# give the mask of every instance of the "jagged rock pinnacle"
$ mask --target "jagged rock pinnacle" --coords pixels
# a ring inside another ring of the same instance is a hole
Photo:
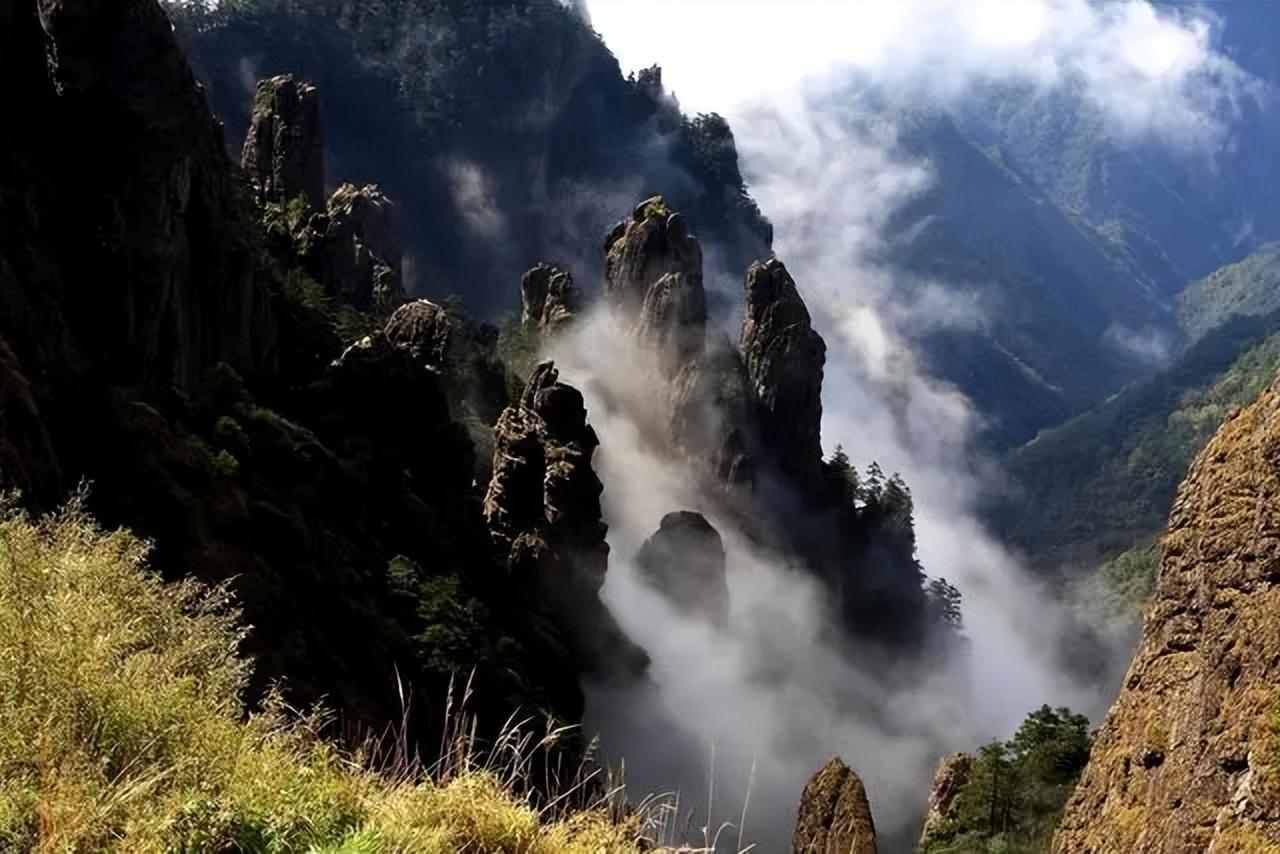
[[[821,394],[826,347],[822,337],[812,328],[810,316],[790,274],[780,260],[753,263],[745,277],[745,310],[739,346],[756,403],[758,428],[762,445],[773,453],[783,471],[801,483],[816,483],[821,474],[822,455],[821,440],[822,399]]]
[[[702,253],[698,241],[689,234],[687,223],[682,215],[670,211],[661,197],[654,197],[641,203],[630,218],[616,225],[605,240],[607,297],[621,319],[640,342],[656,351],[660,368],[666,376],[673,376],[681,366],[702,353],[705,341],[706,299],[702,277]]]
[[[859,777],[839,757],[834,757],[811,778],[802,793],[792,845],[792,854],[876,854],[875,829],[865,789]]]
[[[314,211],[324,208],[324,140],[320,117],[318,96],[316,88],[289,75],[281,75],[258,82],[251,122],[243,149],[242,165],[257,189],[261,201],[285,204],[300,196],[306,199]]]

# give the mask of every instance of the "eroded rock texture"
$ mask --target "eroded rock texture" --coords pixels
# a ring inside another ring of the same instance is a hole
[[[706,299],[702,277],[702,252],[698,241],[689,234],[687,223],[683,216],[670,210],[660,196],[641,202],[630,218],[618,224],[605,239],[606,293],[617,314],[641,343],[656,352],[659,367],[666,376],[673,376],[683,365],[701,354],[705,343]]]
[[[260,201],[285,204],[299,197],[305,198],[314,211],[324,208],[324,139],[320,121],[319,99],[315,87],[290,75],[281,75],[258,82],[250,126],[243,149],[242,165],[257,191]]]
[[[535,577],[574,634],[578,661],[585,668],[600,674],[640,672],[646,662],[644,654],[627,640],[598,596],[606,574],[609,550],[600,502],[603,487],[590,462],[599,441],[587,420],[584,400],[579,390],[558,381],[558,372],[551,361],[535,367],[520,403],[504,410],[495,428],[495,447],[491,478],[484,502],[484,514],[494,540],[505,555],[509,571],[521,577]]]
[[[726,577],[724,544],[719,533],[700,512],[678,511],[663,516],[657,531],[643,544],[636,557],[636,565],[642,577],[681,610],[707,617],[718,626],[727,625],[729,612],[729,592]]]
[[[822,411],[821,394],[826,344],[812,327],[810,316],[793,280],[781,261],[772,259],[754,263],[747,272],[745,282],[745,311],[739,344],[748,380],[754,394],[760,443],[770,452],[784,472],[803,484],[817,484],[822,470],[821,423]]]
[[[568,271],[550,264],[540,263],[526,272],[521,283],[522,309],[522,322],[525,328],[536,330],[545,335],[553,335],[569,323],[577,312],[577,296],[572,277]]]
[[[445,309],[425,299],[410,301],[396,309],[389,318],[383,331],[391,343],[408,351],[415,361],[439,369],[446,367],[453,338],[453,329]]]
[[[956,797],[968,781],[972,770],[974,758],[971,754],[957,753],[943,758],[935,772],[927,804],[925,820],[921,836],[922,842],[953,818],[953,809]]]
[[[298,241],[304,265],[324,286],[327,293],[358,309],[391,309],[404,298],[401,249],[395,238],[392,223],[393,204],[377,187],[343,184],[329,199],[324,213],[311,217]]]
[[[834,757],[812,777],[803,790],[792,845],[792,854],[875,854],[876,848],[874,824],[864,786],[858,776],[839,757]]]
[[[1280,389],[1274,384],[1255,404],[1230,417],[1194,462],[1171,512],[1155,596],[1144,625],[1140,645],[1121,692],[1097,736],[1086,769],[1068,803],[1053,846],[1056,852],[1161,852],[1256,852],[1280,850]]]

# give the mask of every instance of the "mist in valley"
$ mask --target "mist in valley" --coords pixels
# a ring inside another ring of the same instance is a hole
[[[764,850],[781,850],[789,837],[799,793],[807,777],[834,753],[843,756],[865,781],[885,850],[907,850],[915,841],[932,770],[941,756],[1010,735],[1028,711],[1042,704],[1065,705],[1098,719],[1109,703],[1130,652],[1131,626],[1084,626],[1060,592],[1029,572],[979,521],[977,503],[995,475],[977,440],[983,418],[959,390],[930,375],[913,349],[910,335],[922,327],[980,327],[999,311],[976,282],[925,280],[892,266],[888,243],[912,237],[895,218],[936,180],[931,164],[898,145],[899,106],[942,111],[984,85],[1009,84],[1045,92],[1066,89],[1104,117],[1117,138],[1165,145],[1187,157],[1208,157],[1228,139],[1230,114],[1251,96],[1253,80],[1213,47],[1213,18],[1187,10],[1158,12],[1144,2],[1095,7],[1087,4],[742,4],[726,15],[722,4],[590,3],[591,20],[627,70],[657,63],[683,109],[721,111],[731,122],[749,189],[775,227],[774,252],[788,265],[828,346],[823,393],[822,445],[828,454],[841,446],[859,468],[876,461],[887,472],[900,472],[912,491],[920,561],[930,577],[947,579],[962,591],[965,644],[922,662],[844,639],[821,586],[717,511],[687,468],[655,440],[652,403],[660,394],[643,352],[620,353],[625,336],[600,306],[552,351],[566,379],[582,388],[602,446],[594,458],[602,480],[612,556],[604,597],[626,631],[653,656],[648,680],[639,686],[589,685],[588,728],[599,732],[606,757],[624,760],[627,782],[638,792],[678,790],[695,838],[719,836],[722,850],[754,841]],[[683,613],[639,577],[632,558],[668,511],[703,511],[724,539],[732,616],[721,628]],[[740,306],[741,271],[708,269],[708,287]],[[719,318],[724,332],[736,339],[737,309]]]

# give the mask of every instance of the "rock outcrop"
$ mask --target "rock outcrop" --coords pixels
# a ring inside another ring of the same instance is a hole
[[[812,777],[803,790],[792,845],[792,854],[876,854],[875,829],[865,789],[859,777],[839,757],[834,757]]]
[[[702,514],[690,511],[677,511],[663,517],[657,530],[642,546],[636,556],[636,565],[642,578],[666,597],[682,611],[706,617],[719,626],[727,625],[729,612],[729,592],[726,578],[725,551],[720,534]]]
[[[745,310],[739,347],[754,397],[758,438],[784,472],[800,485],[819,483],[822,467],[821,426],[822,411],[821,394],[826,347],[822,337],[812,328],[810,316],[794,282],[782,262],[776,259],[753,263],[745,277]]]
[[[1119,696],[1096,737],[1088,764],[1069,801],[1053,844],[1055,852],[1162,852],[1259,852],[1280,850],[1280,381],[1247,408],[1229,417],[1193,464],[1172,509],[1154,598],[1146,617],[1140,644]]]
[[[392,344],[407,351],[416,362],[439,370],[444,368],[449,360],[450,348],[454,338],[452,325],[445,309],[425,299],[419,299],[404,304],[393,312],[385,325],[383,332]]]
[[[251,123],[243,148],[242,165],[256,189],[261,202],[286,204],[299,197],[305,198],[313,210],[323,210],[325,203],[324,137],[320,122],[319,98],[315,87],[290,75],[281,75],[258,82],[256,91]]]
[[[606,293],[616,312],[638,341],[656,352],[659,366],[666,376],[673,376],[683,365],[699,356],[704,348],[707,311],[702,275],[702,254],[700,244],[689,233],[687,222],[682,215],[671,211],[660,196],[641,202],[630,218],[616,225],[605,240]]]
[[[297,237],[298,251],[305,269],[324,286],[327,293],[360,310],[394,308],[404,297],[401,250],[395,238],[392,223],[393,204],[376,186],[344,184],[331,195],[324,212],[311,217],[303,231]]]
[[[523,277],[521,284],[522,308],[522,324],[526,329],[535,330],[544,335],[554,335],[572,320],[578,309],[577,296],[572,277],[568,271],[547,263],[541,263],[530,269]]]
[[[957,753],[943,758],[935,772],[927,805],[925,820],[921,836],[921,844],[940,828],[953,818],[953,809],[956,797],[969,780],[973,765],[974,758],[971,754]]]
[[[495,449],[490,483],[484,500],[484,515],[496,545],[505,556],[508,571],[520,577],[535,577],[575,639],[575,653],[581,666],[598,674],[637,673],[648,662],[642,651],[627,641],[599,597],[607,568],[609,550],[600,502],[603,487],[590,462],[599,440],[587,420],[583,397],[577,389],[558,381],[558,372],[552,362],[543,362],[533,370],[520,403],[504,410],[495,428]]]

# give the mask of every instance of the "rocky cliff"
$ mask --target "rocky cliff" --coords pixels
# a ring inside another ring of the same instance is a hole
[[[875,829],[863,782],[840,758],[834,757],[813,776],[803,790],[791,849],[793,854],[876,854]]]
[[[1196,459],[1180,489],[1171,514],[1155,595],[1145,620],[1140,645],[1121,692],[1097,736],[1086,770],[1070,799],[1053,845],[1056,852],[1244,852],[1280,850],[1280,597],[1280,383],[1252,405],[1232,415]]]

